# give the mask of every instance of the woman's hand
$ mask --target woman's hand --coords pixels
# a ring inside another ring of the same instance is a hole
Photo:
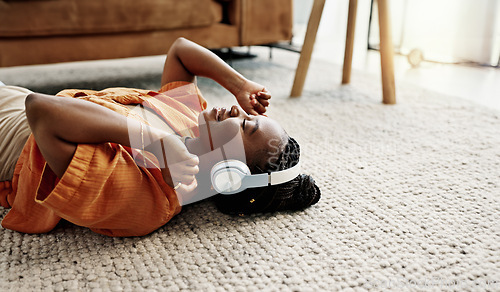
[[[266,113],[266,107],[269,106],[269,100],[271,96],[270,92],[263,86],[250,80],[246,80],[244,84],[239,91],[235,96],[240,106],[244,109],[246,113],[254,115],[260,115]]]
[[[180,137],[176,135],[168,135],[146,147],[146,150],[154,154],[159,161],[163,177],[166,183],[172,187],[176,188],[176,191],[181,191],[187,193],[193,190],[197,187],[197,182],[195,176],[199,171],[199,158],[189,152]]]

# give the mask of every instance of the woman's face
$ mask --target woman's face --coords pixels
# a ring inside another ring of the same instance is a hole
[[[286,135],[284,130],[276,121],[264,116],[259,116],[249,115],[240,107],[235,105],[228,109],[224,108],[215,108],[203,111],[199,116],[200,134],[201,141],[208,151],[218,148],[232,140],[238,135],[242,138],[247,165],[251,166],[256,165],[265,170],[266,163],[272,163],[271,159],[281,153]]]

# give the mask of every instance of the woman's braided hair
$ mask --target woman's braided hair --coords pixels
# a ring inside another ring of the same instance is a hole
[[[222,195],[218,195],[214,197],[216,205],[221,212],[228,214],[241,215],[289,210],[301,210],[318,202],[322,193],[311,176],[303,174],[301,174],[292,180],[282,184],[257,188],[249,188],[240,193],[230,196]],[[284,150],[280,153],[276,161],[271,163],[267,162],[266,169],[257,172],[268,172],[284,170],[294,166],[298,163],[300,155],[300,147],[294,138],[289,137]]]

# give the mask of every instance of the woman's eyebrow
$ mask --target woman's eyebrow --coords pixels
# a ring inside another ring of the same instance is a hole
[[[251,135],[257,131],[259,127],[259,118],[254,119],[256,120],[256,121],[255,125],[250,134]]]

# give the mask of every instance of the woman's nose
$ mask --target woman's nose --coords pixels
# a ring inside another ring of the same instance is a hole
[[[240,112],[239,111],[238,106],[234,105],[231,107],[230,114],[231,117],[235,117],[239,116]]]

